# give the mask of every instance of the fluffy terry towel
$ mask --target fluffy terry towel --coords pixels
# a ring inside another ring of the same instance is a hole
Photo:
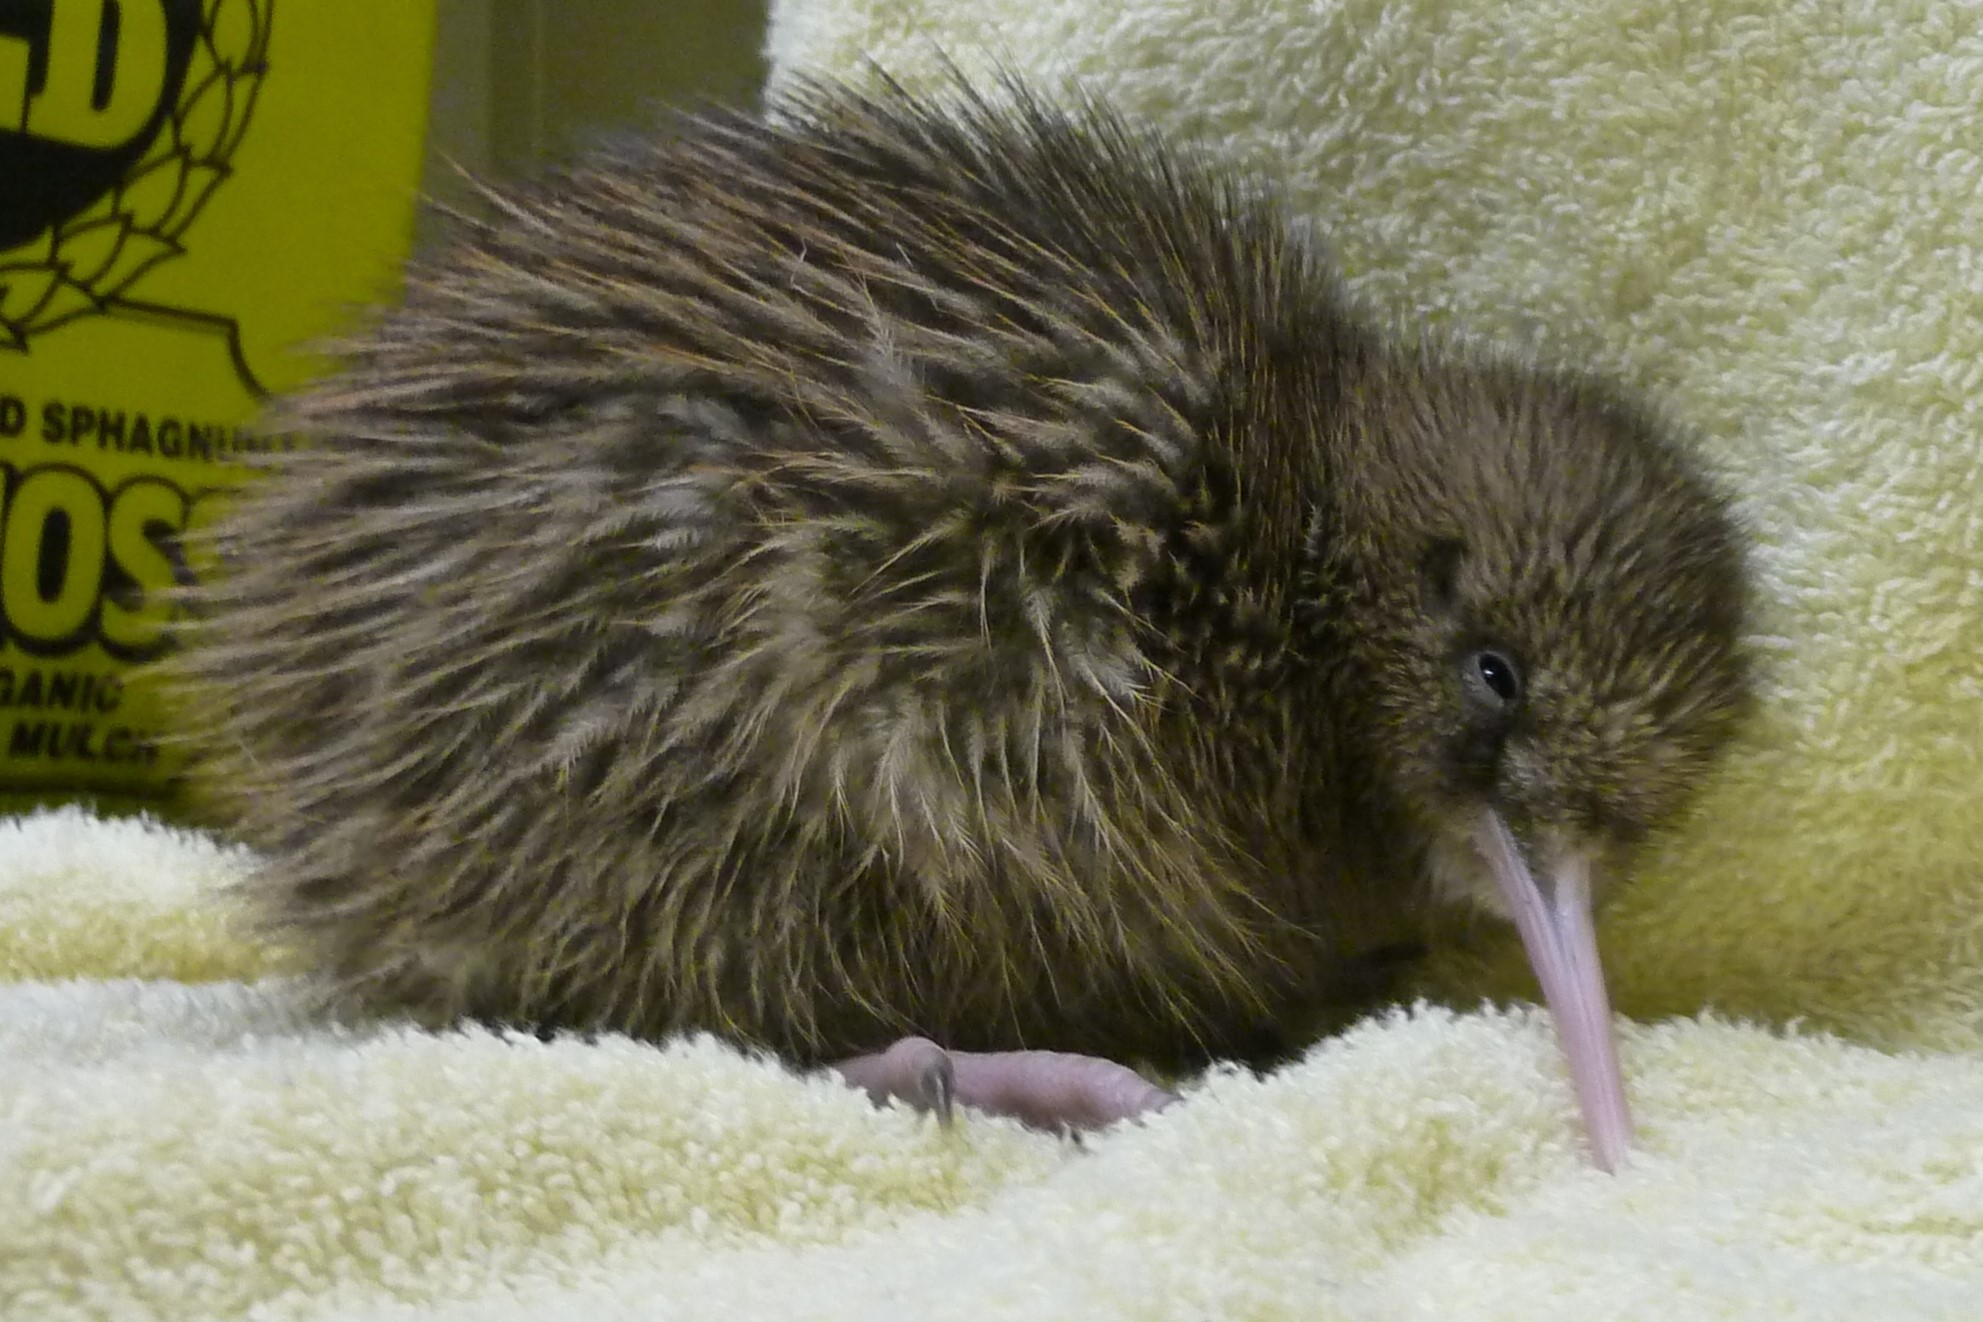
[[[1076,1146],[974,1116],[953,1131],[702,1041],[668,1047],[312,1029],[293,1021],[264,952],[230,941],[211,892],[251,862],[198,837],[67,811],[0,825],[0,1037],[0,1319],[72,1318],[823,1319],[1647,1319],[1976,1319],[1983,1287],[1983,1057],[1891,1052],[1698,1018],[1627,1030],[1623,1051],[1643,1127],[1641,1153],[1618,1177],[1587,1165],[1552,1037],[1542,1015],[1421,1011],[1367,1023],[1271,1079],[1217,1075],[1157,1119]]]
[[[1974,791],[1983,762],[1983,427],[1983,37],[1966,9],[1914,0],[1659,4],[1617,0],[1317,3],[1289,0],[791,0],[774,10],[776,66],[934,75],[938,46],[960,65],[1071,78],[1288,184],[1335,239],[1359,291],[1382,309],[1602,363],[1645,385],[1698,428],[1761,536],[1772,694],[1763,722],[1701,811],[1606,922],[1642,1146],[1617,1178],[1587,1167],[1554,1044],[1539,1014],[1426,1009],[1370,1021],[1269,1080],[1218,1074],[1176,1109],[1077,1146],[974,1117],[953,1132],[702,1041],[663,1047],[315,1028],[292,1018],[272,956],[231,937],[212,894],[252,861],[199,838],[67,811],[0,825],[0,1318],[177,1317],[1621,1318],[1978,1318],[1983,1310],[1983,829]],[[1449,987],[1492,987],[1506,951],[1448,967]]]

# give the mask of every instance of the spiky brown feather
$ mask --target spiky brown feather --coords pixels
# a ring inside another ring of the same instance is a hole
[[[1063,113],[1013,88],[993,99],[809,89],[770,117],[709,113],[618,146],[528,189],[491,192],[493,214],[412,274],[405,302],[349,346],[342,370],[284,403],[279,422],[316,438],[257,484],[214,534],[224,573],[202,588],[178,668],[200,708],[205,782],[266,861],[250,899],[347,1002],[371,1011],[662,1034],[701,1027],[811,1061],[921,1032],[958,1048],[1028,1045],[1182,1062],[1244,1054],[1360,988],[1360,960],[1414,937],[1428,851],[1454,806],[1482,797],[1630,837],[1666,818],[1725,737],[1745,691],[1736,538],[1718,502],[1654,428],[1593,385],[1458,355],[1396,349],[1346,305],[1326,261],[1272,200],[1090,106]],[[1484,765],[1455,681],[1456,649],[1487,635],[1525,649],[1534,677],[1528,732],[1502,728]],[[1457,543],[1451,579],[1429,588],[1424,565]]]

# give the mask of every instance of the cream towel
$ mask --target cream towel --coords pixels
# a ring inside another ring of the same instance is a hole
[[[1628,1029],[1623,1050],[1644,1133],[1632,1167],[1614,1178],[1587,1165],[1554,1042],[1541,1015],[1423,1011],[1369,1022],[1269,1080],[1219,1074],[1166,1114],[1077,1146],[973,1116],[953,1131],[702,1041],[654,1046],[313,1028],[294,1018],[280,980],[188,982],[186,969],[251,977],[271,967],[215,920],[211,891],[250,862],[196,837],[65,811],[0,829],[0,1318],[15,1322],[84,1318],[778,1319],[1441,1319],[1969,1319],[1983,1301],[1983,1060],[1971,1055],[1897,1054],[1704,1019]]]

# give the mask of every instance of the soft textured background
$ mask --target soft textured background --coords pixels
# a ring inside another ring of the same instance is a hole
[[[1604,942],[1622,1010],[1645,1017],[1713,1004],[1732,1014],[1821,1022],[1874,1042],[1937,1041],[1983,1047],[1983,153],[1983,10],[1936,0],[864,0],[787,0],[773,6],[773,74],[884,68],[914,81],[937,77],[940,49],[969,73],[1000,63],[1046,83],[1073,82],[1282,183],[1334,240],[1354,287],[1386,318],[1426,322],[1620,372],[1698,430],[1757,531],[1769,614],[1757,624],[1774,691],[1764,719],[1690,828],[1648,863],[1643,884],[1609,915]]]
[[[1076,1147],[976,1118],[952,1132],[710,1045],[511,1041],[484,1034],[334,1033],[296,1020],[270,955],[233,937],[215,891],[253,862],[200,838],[70,813],[0,823],[0,1318],[870,1318],[1647,1319],[1975,1319],[1983,1289],[1983,837],[1973,791],[1983,753],[1980,288],[1983,284],[1983,45],[1976,7],[1899,0],[1663,5],[1597,0],[1305,4],[1300,0],[788,0],[774,9],[777,68],[885,66],[918,77],[939,40],[959,62],[1071,76],[1287,184],[1336,239],[1358,289],[1380,309],[1614,367],[1696,425],[1760,533],[1773,697],[1750,746],[1607,927],[1628,1010],[1623,1053],[1643,1137],[1630,1169],[1607,1178],[1584,1163],[1556,1048],[1539,1015],[1426,1011],[1368,1022],[1268,1081],[1219,1075],[1165,1115]],[[1860,1040],[1737,1025],[1732,1016],[1804,1017]]]

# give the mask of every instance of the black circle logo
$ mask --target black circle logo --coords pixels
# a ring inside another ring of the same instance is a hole
[[[180,98],[194,46],[202,34],[201,0],[0,0],[0,175],[9,185],[0,195],[0,251],[22,244],[84,211],[111,191],[143,154]]]
[[[25,352],[33,339],[79,318],[121,313],[178,320],[193,329],[227,333],[236,371],[251,394],[262,393],[242,351],[238,324],[230,317],[143,301],[132,288],[152,267],[185,253],[184,233],[232,171],[231,159],[248,127],[267,73],[272,0],[0,0],[0,220],[0,351]]]

